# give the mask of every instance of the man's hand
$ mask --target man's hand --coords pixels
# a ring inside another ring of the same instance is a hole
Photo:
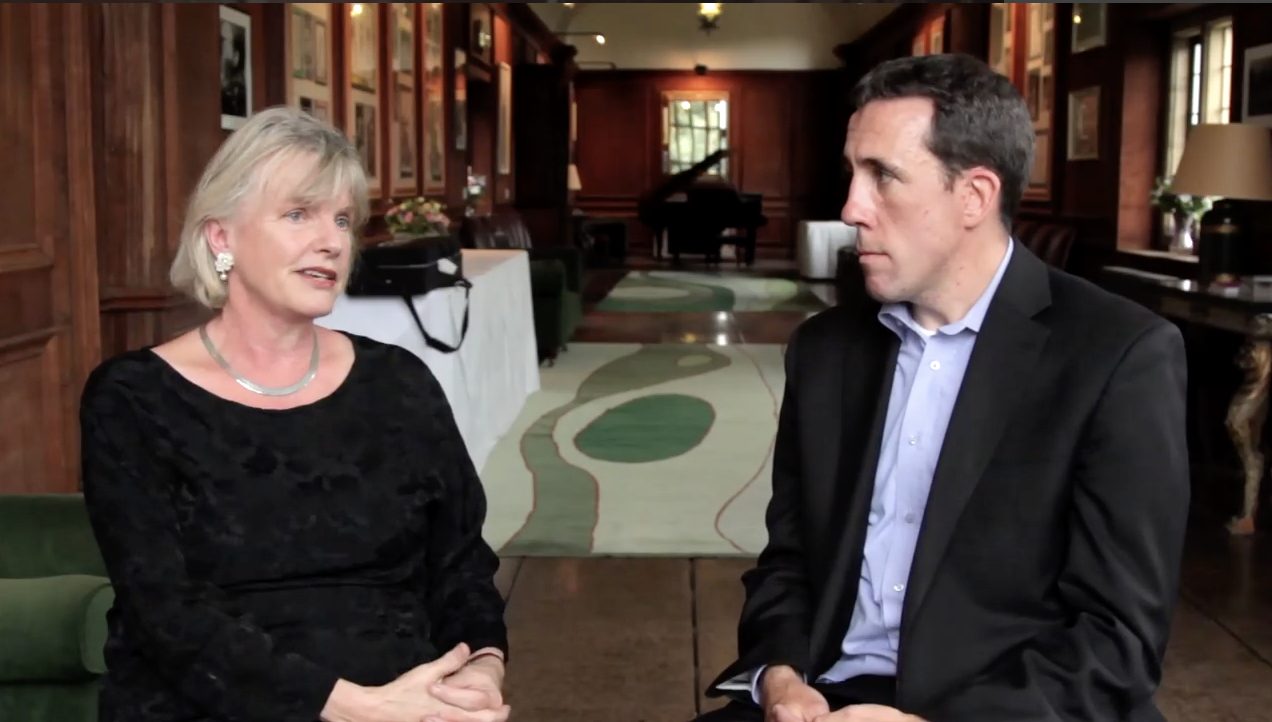
[[[791,667],[775,666],[764,670],[760,686],[760,692],[765,714],[765,722],[812,722],[829,713],[829,706],[825,697],[805,682]]]
[[[838,711],[815,718],[814,722],[925,722],[920,717],[906,714],[894,708],[880,705],[851,705]]]
[[[499,710],[504,707],[501,690],[505,672],[504,664],[497,656],[483,655],[472,659],[461,669],[437,682],[430,691],[434,697],[444,702],[469,711]]]

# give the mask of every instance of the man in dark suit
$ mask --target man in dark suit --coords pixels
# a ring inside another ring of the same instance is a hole
[[[787,352],[787,383],[777,436],[766,548],[744,579],[747,594],[738,636],[740,658],[712,684],[710,695],[729,694],[735,701],[699,720],[787,722],[913,721],[946,722],[1142,722],[1163,720],[1153,703],[1176,596],[1189,494],[1185,425],[1185,359],[1178,329],[1148,311],[1043,263],[1008,234],[1033,162],[1034,132],[1025,104],[1009,82],[972,57],[945,55],[901,59],[879,66],[861,81],[844,151],[854,173],[842,218],[859,229],[858,250],[865,294],[808,320],[795,332]]]

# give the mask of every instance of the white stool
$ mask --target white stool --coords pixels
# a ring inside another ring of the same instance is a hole
[[[855,246],[857,238],[857,227],[837,221],[800,221],[797,255],[800,276],[807,279],[833,280],[836,276],[838,253],[843,246]]]

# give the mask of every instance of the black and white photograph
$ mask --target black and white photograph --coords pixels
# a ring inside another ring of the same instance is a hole
[[[1245,54],[1243,96],[1243,122],[1272,127],[1272,43],[1247,49]]]
[[[246,14],[228,7],[220,6],[220,39],[221,128],[229,130],[237,129],[245,123],[251,112],[250,47],[250,18]]]

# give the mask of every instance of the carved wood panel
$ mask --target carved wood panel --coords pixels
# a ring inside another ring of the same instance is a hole
[[[88,51],[83,7],[72,5],[6,5],[0,6],[0,141],[5,161],[0,192],[0,298],[0,432],[0,492],[64,492],[78,489],[77,407],[79,391],[86,375],[98,361],[96,307],[96,256],[90,128]]]

